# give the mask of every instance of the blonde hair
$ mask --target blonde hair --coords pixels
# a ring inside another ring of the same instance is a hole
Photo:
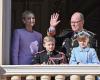
[[[55,38],[50,36],[45,36],[43,40],[44,45],[46,42],[55,42]]]

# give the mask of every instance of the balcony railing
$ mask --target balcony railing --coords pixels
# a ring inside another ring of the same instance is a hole
[[[1,65],[0,68],[0,80],[22,80],[20,79],[25,80],[25,79],[28,80],[36,80],[38,76],[41,80],[52,80],[51,77],[55,77],[55,80],[65,80],[66,78],[70,78],[70,80],[80,80],[80,76],[84,76],[86,80],[95,80],[95,76],[98,76],[99,78],[100,72],[100,65],[65,65],[61,64],[63,65]]]

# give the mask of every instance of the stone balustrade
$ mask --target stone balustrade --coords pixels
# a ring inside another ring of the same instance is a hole
[[[71,80],[82,80],[80,79],[85,80],[83,79],[88,80],[95,80],[96,76],[98,76],[99,78],[100,72],[100,65],[1,65],[0,68],[0,80],[64,80],[67,78]],[[81,78],[84,77],[84,79]],[[53,76],[53,79],[52,78]]]

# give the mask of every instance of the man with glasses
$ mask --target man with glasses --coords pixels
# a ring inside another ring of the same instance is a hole
[[[83,28],[84,24],[84,15],[83,14],[79,12],[75,12],[71,17],[71,27],[72,31],[67,32],[64,36],[60,36],[59,38],[59,36],[54,38],[56,38],[56,45],[60,43],[62,43],[62,46],[60,50],[64,52],[68,58],[70,58],[70,54],[73,47],[77,47],[78,45],[78,43],[76,39],[77,35],[77,33],[82,32],[80,31],[85,31],[91,35],[90,37],[90,41],[89,44],[90,42],[89,46],[95,48],[97,48],[97,40],[95,38],[96,35],[94,33]],[[47,34],[51,36],[55,36],[56,32],[56,29],[55,29],[57,25],[60,21],[59,19],[58,21],[59,15],[58,13],[54,13],[52,16],[51,14],[50,27],[48,30]]]

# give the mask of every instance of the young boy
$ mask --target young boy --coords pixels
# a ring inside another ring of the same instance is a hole
[[[47,37],[44,37],[43,44],[44,48],[46,49],[42,51],[37,53],[33,62],[37,64],[63,64],[67,63],[67,59],[66,61],[64,53],[56,51],[55,48],[55,38],[49,36],[45,36]]]
[[[70,64],[99,64],[100,63],[95,50],[94,48],[90,48],[89,45],[89,39],[90,35],[86,32],[82,31],[83,32],[78,33],[77,38],[77,42],[78,40],[79,46],[74,48],[73,48],[71,56],[69,63]]]

